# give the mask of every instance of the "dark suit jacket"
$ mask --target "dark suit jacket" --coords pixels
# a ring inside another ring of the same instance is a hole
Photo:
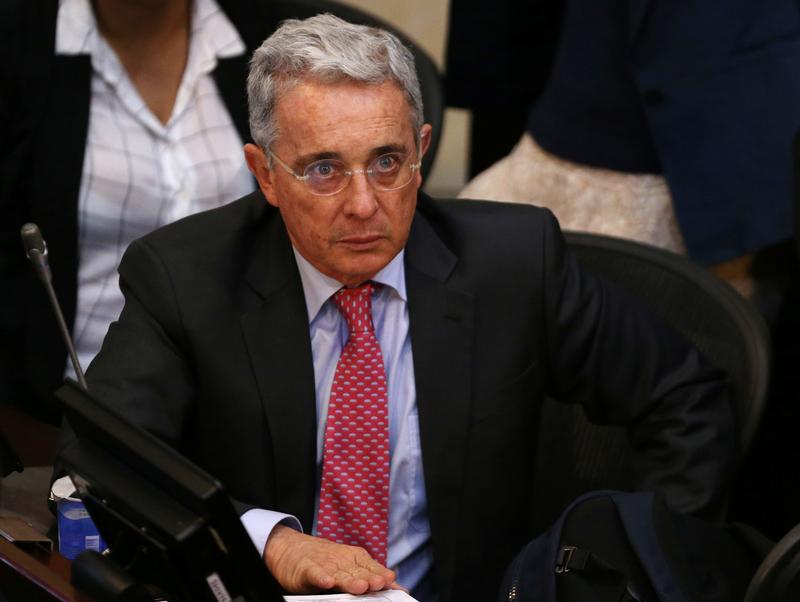
[[[38,223],[48,244],[55,288],[63,308],[67,324],[72,328],[77,300],[78,248],[78,202],[89,115],[91,71],[90,56],[55,56],[57,0],[7,0],[0,7],[0,125],[0,281],[4,290],[0,297],[0,403],[12,403],[45,420],[57,423],[59,415],[52,393],[62,381],[67,354],[45,294],[25,259],[19,236],[19,228],[27,221]],[[212,76],[242,140],[250,140],[245,84],[250,53],[273,31],[274,23],[266,0],[231,1],[217,0],[239,32],[248,50],[241,56],[219,60]]]
[[[580,400],[595,421],[631,424],[634,444],[641,450],[638,468],[642,488],[665,490],[675,508],[707,515],[719,511],[734,455],[735,431],[723,380],[690,349],[582,271],[566,250],[554,218],[547,211],[527,206],[461,201],[436,201],[421,195],[405,255],[412,350],[437,585],[443,601],[493,599],[504,567],[531,533],[531,499],[546,492],[531,490],[539,406],[545,391],[565,400]],[[134,242],[121,262],[120,273],[126,306],[88,372],[90,390],[134,420],[169,441],[225,483],[232,496],[245,503],[295,514],[307,530],[312,524],[315,484],[315,390],[308,320],[301,283],[282,218],[257,192],[222,208],[186,218]]]

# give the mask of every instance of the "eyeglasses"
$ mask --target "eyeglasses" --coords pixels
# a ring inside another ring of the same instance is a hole
[[[268,150],[269,155],[279,163],[285,170],[299,181],[303,182],[311,193],[318,196],[332,196],[346,188],[353,174],[362,174],[366,175],[374,189],[380,191],[391,191],[400,189],[408,185],[412,181],[414,172],[420,168],[421,162],[412,163],[408,154],[396,152],[387,153],[377,157],[370,162],[366,169],[349,169],[345,163],[336,159],[323,159],[310,163],[303,171],[303,175],[299,175],[288,165],[272,152]]]

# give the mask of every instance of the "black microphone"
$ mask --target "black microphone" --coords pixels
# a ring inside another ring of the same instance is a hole
[[[79,383],[84,389],[88,389],[70,334],[65,322],[61,308],[52,285],[52,274],[49,266],[47,246],[37,225],[33,223],[26,223],[21,228],[20,233],[27,257],[33,265],[39,278],[44,285],[57,320],[62,337],[66,346]]]
[[[46,285],[52,281],[52,277],[48,260],[48,252],[46,244],[37,225],[32,223],[26,223],[22,227],[20,232],[27,257],[31,262],[36,270],[40,280]]]

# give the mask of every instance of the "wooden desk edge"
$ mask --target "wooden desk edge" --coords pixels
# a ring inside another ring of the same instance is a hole
[[[25,579],[57,600],[65,602],[91,602],[90,598],[78,591],[70,584],[71,564],[67,559],[55,553],[50,553],[42,551],[41,555],[33,556],[20,549],[12,543],[0,537],[0,563],[5,564],[20,578]]]

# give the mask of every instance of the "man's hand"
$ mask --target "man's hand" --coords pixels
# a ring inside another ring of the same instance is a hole
[[[368,591],[378,591],[384,589],[402,589],[395,581],[395,573],[372,559],[364,549],[332,542],[328,540],[303,534],[289,527],[279,524],[272,531],[265,547],[264,558],[268,569],[281,586],[289,593],[312,593],[333,589],[352,594],[362,594]]]

